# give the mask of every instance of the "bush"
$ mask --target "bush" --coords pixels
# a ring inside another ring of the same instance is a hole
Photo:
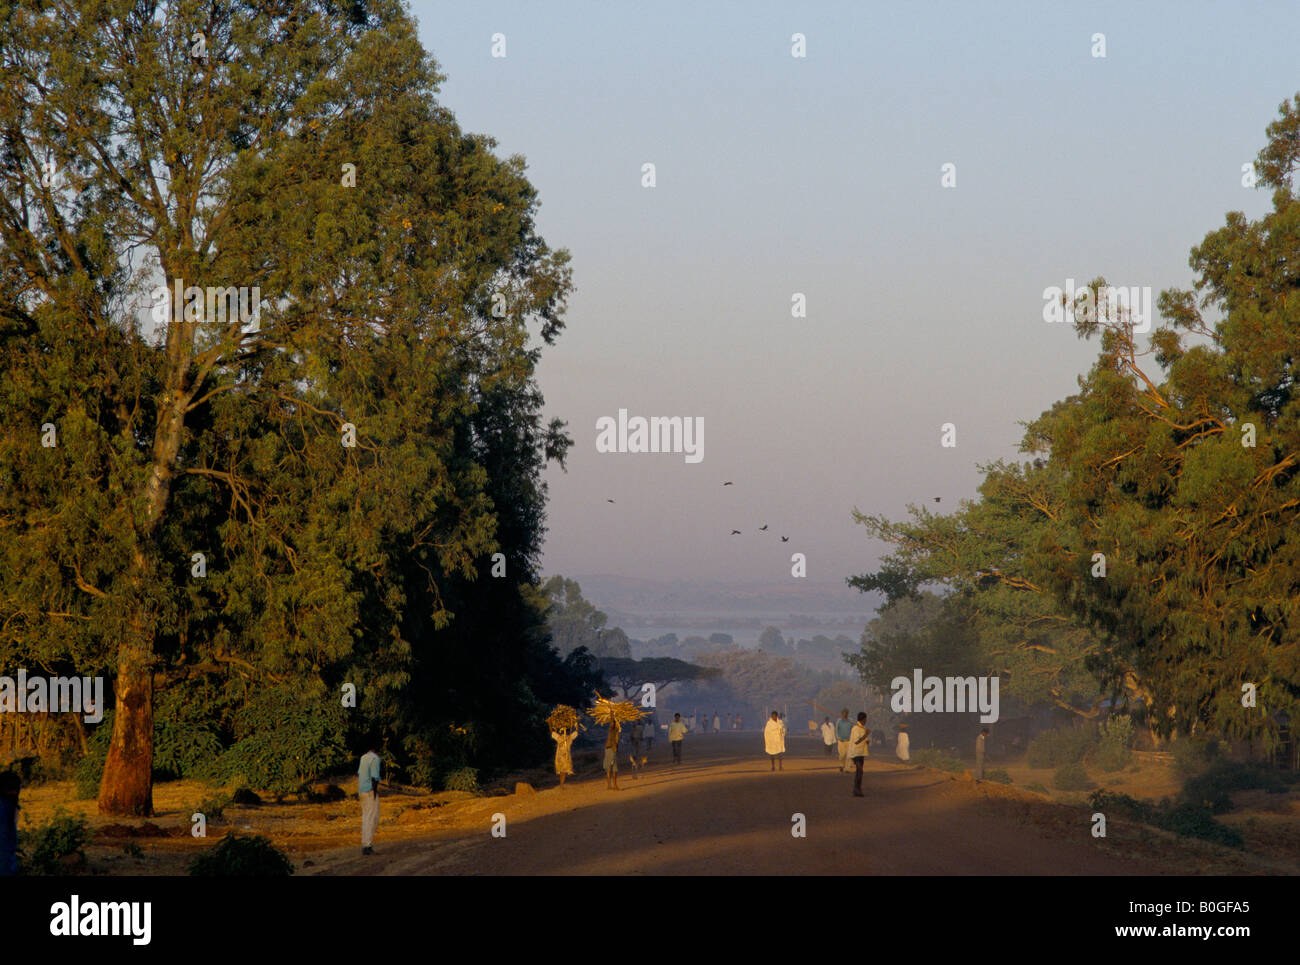
[[[1243,848],[1244,842],[1239,832],[1215,820],[1209,808],[1202,805],[1183,802],[1158,812],[1154,821],[1157,826],[1182,836],[1194,837],[1235,848]]]
[[[1189,775],[1197,773],[1204,769],[1218,757],[1219,749],[1218,740],[1211,738],[1186,737],[1173,742],[1172,749],[1175,770],[1182,775]]]
[[[1097,766],[1107,772],[1119,771],[1128,766],[1132,760],[1131,747],[1134,735],[1131,718],[1125,715],[1111,717],[1101,725],[1098,744],[1093,759]]]
[[[911,753],[912,762],[918,764],[952,773],[960,773],[966,769],[965,764],[961,761],[946,755],[937,749],[928,748]]]
[[[1057,768],[1070,764],[1081,764],[1088,751],[1096,744],[1097,738],[1095,732],[1088,728],[1058,728],[1042,732],[1030,741],[1027,751],[1027,762],[1030,767],[1038,769]]]
[[[91,838],[91,831],[85,818],[67,814],[59,808],[50,822],[40,826],[33,831],[21,833],[20,853],[23,857],[22,873],[33,875],[56,875],[67,874],[69,870],[67,858],[73,857],[75,866],[85,863],[84,846]]]
[[[1045,795],[1049,794],[1049,789],[1039,782],[1036,782],[1026,785],[1026,789],[1033,792]]]
[[[194,876],[288,876],[294,874],[294,865],[286,854],[275,847],[267,838],[258,835],[248,836],[228,834],[214,847],[197,856],[189,865],[189,875]]]
[[[996,769],[987,770],[985,775],[987,780],[1003,784],[1012,784],[1013,780],[1007,771],[1002,768],[994,768]]]
[[[481,792],[478,781],[478,772],[476,768],[464,767],[449,773],[444,779],[443,785],[445,791],[466,791],[477,794]]]
[[[206,688],[174,687],[163,691],[159,696],[154,711],[154,755],[153,770],[155,777],[166,780],[199,775],[209,770],[223,749],[214,724],[215,714],[211,709],[212,699]]]
[[[210,824],[225,824],[224,807],[234,802],[229,794],[219,793],[204,799],[197,805],[186,809],[187,817],[196,812],[203,814],[206,822]]]
[[[1184,803],[1206,807],[1214,814],[1226,813],[1232,810],[1231,792],[1241,790],[1260,789],[1275,793],[1286,791],[1289,784],[1279,774],[1266,764],[1257,761],[1239,762],[1218,758],[1202,773],[1187,779],[1180,794],[1180,800]]]
[[[281,685],[256,691],[236,713],[234,720],[236,741],[214,764],[208,773],[222,782],[244,777],[251,786],[264,788],[278,795],[292,793],[319,775],[347,760],[343,736],[346,724],[340,703],[336,700],[321,700],[319,695],[295,686]]]
[[[1069,763],[1059,768],[1053,778],[1053,786],[1061,790],[1088,790],[1094,786],[1088,777],[1082,765],[1078,763]]]
[[[1142,801],[1125,794],[1099,790],[1090,797],[1089,804],[1092,809],[1108,815],[1115,814],[1146,823],[1184,837],[1193,837],[1236,848],[1243,847],[1242,837],[1237,831],[1215,820],[1209,808],[1202,804],[1183,801],[1173,804],[1166,800],[1157,805]]]
[[[1094,811],[1101,812],[1109,817],[1115,815],[1149,824],[1153,816],[1153,807],[1148,803],[1126,794],[1099,789],[1090,796],[1089,807]]]

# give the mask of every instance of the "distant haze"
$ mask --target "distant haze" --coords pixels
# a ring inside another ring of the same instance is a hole
[[[575,442],[566,473],[552,467],[545,571],[792,586],[791,553],[806,554],[808,581],[829,585],[874,567],[881,552],[849,519],[853,508],[900,517],[909,501],[942,512],[975,495],[981,461],[1015,457],[1020,426],[1072,391],[1097,349],[1043,318],[1043,289],[1104,275],[1114,285],[1189,286],[1188,252],[1233,209],[1258,216],[1269,199],[1241,186],[1241,165],[1254,159],[1279,103],[1296,92],[1300,5],[1089,4],[1085,10],[1050,4],[667,3],[636,5],[416,2],[422,38],[448,76],[442,98],[465,128],[495,136],[500,154],[523,153],[542,203],[538,226],[549,243],[571,250],[577,287],[558,346],[544,352],[539,374],[549,416],[566,419]],[[596,424],[622,408],[631,415],[703,417],[703,460],[689,465],[680,454],[597,453]],[[940,426],[957,425],[957,448],[940,448]],[[807,35],[807,59],[791,58],[794,32]],[[792,294],[807,296],[807,318],[791,318]],[[813,609],[773,591],[774,609]],[[956,188],[939,186],[945,163],[956,164]],[[1106,34],[1107,57],[1090,56],[1095,32]],[[507,57],[490,56],[496,32],[506,35]],[[656,164],[656,187],[640,185],[645,162]]]

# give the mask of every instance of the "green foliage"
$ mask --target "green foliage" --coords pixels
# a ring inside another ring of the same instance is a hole
[[[1205,804],[1188,800],[1155,804],[1124,794],[1100,789],[1090,796],[1089,807],[1110,817],[1117,816],[1152,825],[1182,836],[1194,837],[1235,848],[1243,847],[1243,840],[1237,831],[1214,820],[1211,810]]]
[[[1109,819],[1115,814],[1132,820],[1149,823],[1152,819],[1154,808],[1147,802],[1123,793],[1109,791],[1102,788],[1093,792],[1089,799],[1089,807],[1094,811],[1101,812]]]
[[[1133,730],[1131,718],[1125,714],[1111,717],[1101,724],[1098,744],[1092,756],[1092,760],[1102,771],[1111,772],[1122,770],[1132,762],[1132,750]]]
[[[1243,838],[1238,831],[1215,820],[1212,811],[1204,805],[1187,802],[1179,802],[1168,808],[1162,808],[1153,818],[1157,826],[1182,836],[1194,837],[1235,848],[1241,848],[1244,844]]]
[[[477,794],[481,792],[478,780],[478,770],[472,767],[465,767],[453,771],[447,774],[443,781],[443,789],[447,791],[465,791]]]
[[[1043,731],[1030,740],[1027,750],[1027,762],[1030,767],[1040,769],[1059,767],[1069,764],[1079,764],[1096,744],[1097,737],[1094,731],[1089,728],[1064,727]]]
[[[1186,803],[1207,807],[1216,815],[1232,811],[1231,793],[1235,791],[1258,789],[1274,793],[1282,793],[1289,789],[1290,783],[1278,772],[1265,763],[1257,761],[1241,762],[1220,758],[1213,761],[1205,771],[1186,780],[1178,797]]]
[[[212,694],[207,688],[175,687],[162,692],[155,700],[154,749],[154,775],[161,778],[184,778],[206,773],[223,750],[216,724],[218,711]]]
[[[1027,790],[1045,795],[1049,794],[1048,788],[1039,782],[1034,782],[1025,786]]]
[[[63,858],[75,855],[79,862],[84,862],[84,846],[91,838],[92,832],[85,818],[68,814],[58,808],[51,820],[31,831],[20,833],[20,846],[21,873],[32,875],[57,875],[69,873]]]
[[[927,748],[911,752],[912,761],[918,764],[952,773],[960,773],[966,769],[966,765],[961,761],[946,755],[941,751],[931,748]]]
[[[319,693],[304,693],[302,688],[288,685],[263,688],[253,693],[234,716],[235,742],[210,768],[209,775],[227,782],[242,777],[248,784],[282,795],[295,791],[314,778],[349,759],[344,742],[346,724],[340,702]]]
[[[202,813],[207,823],[219,825],[227,823],[224,814],[224,808],[234,802],[233,795],[223,792],[219,792],[203,799],[196,805],[184,809],[187,818],[195,813]]]
[[[1183,776],[1199,773],[1217,759],[1219,754],[1219,743],[1215,738],[1183,737],[1172,743],[1173,764],[1176,771]]]
[[[535,230],[538,199],[521,156],[498,157],[491,137],[464,132],[436,96],[442,79],[404,6],[392,0],[340,5],[313,1],[290,14],[214,0],[209,41],[225,63],[243,65],[181,102],[153,96],[188,83],[193,65],[176,39],[191,34],[188,12],[165,4],[156,20],[127,8],[69,7],[60,27],[21,5],[0,16],[0,47],[9,57],[0,125],[11,134],[0,198],[4,211],[58,210],[59,218],[0,218],[0,517],[10,522],[0,557],[0,665],[71,662],[84,673],[131,674],[146,693],[149,675],[215,682],[221,713],[157,696],[155,762],[163,776],[199,773],[220,743],[230,745],[215,768],[284,789],[340,757],[344,730],[385,727],[396,740],[453,722],[475,724],[490,762],[543,759],[547,736],[528,730],[539,706],[574,679],[548,645],[525,589],[535,583],[545,516],[544,466],[563,461],[570,442],[559,420],[545,421],[535,375],[542,348],[558,338],[572,283],[568,252],[551,249]],[[329,719],[314,727],[298,707],[278,717],[269,703],[248,714],[228,691],[248,682],[303,691]],[[206,287],[209,310],[182,325],[148,314],[150,288]],[[256,330],[211,310],[213,289],[260,286]],[[125,187],[159,155],[164,140],[171,174],[152,193]],[[146,805],[147,784],[110,778],[124,810]],[[333,719],[343,680],[366,696],[345,724]],[[337,158],[360,160],[366,190],[341,186]],[[58,446],[32,445],[32,433],[46,421],[57,423]],[[50,144],[69,178],[41,179]],[[207,554],[207,578],[190,577],[190,553]],[[494,552],[504,555],[509,579],[487,578]],[[340,446],[343,425],[356,428],[356,446]],[[88,794],[96,761],[77,776]],[[118,123],[150,112],[149,126]]]
[[[213,876],[270,877],[289,876],[294,873],[293,863],[286,854],[275,847],[268,838],[259,835],[243,836],[231,833],[227,835],[214,847],[208,849],[191,861],[188,872],[191,876]]]
[[[1053,786],[1058,789],[1067,791],[1088,790],[1094,786],[1081,763],[1067,763],[1060,767],[1053,776]]]
[[[985,775],[986,779],[994,782],[1005,784],[1012,784],[1013,780],[1008,772],[1002,768],[987,769]]]

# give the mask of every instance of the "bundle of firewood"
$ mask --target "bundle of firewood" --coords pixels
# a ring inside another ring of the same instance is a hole
[[[612,700],[602,697],[597,693],[597,699],[595,703],[587,712],[594,720],[603,725],[610,725],[616,722],[620,725],[639,720],[649,714],[630,701],[622,700]]]
[[[580,726],[577,710],[568,705],[561,704],[556,706],[546,720],[552,731],[566,733]]]

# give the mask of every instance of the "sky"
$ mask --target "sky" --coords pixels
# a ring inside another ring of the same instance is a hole
[[[523,154],[540,199],[537,229],[550,245],[571,252],[575,286],[563,333],[537,369],[547,418],[563,418],[574,441],[565,470],[550,468],[545,573],[612,573],[654,580],[793,581],[791,553],[805,554],[807,581],[825,582],[872,570],[889,548],[867,538],[852,511],[904,519],[909,502],[944,511],[977,494],[980,463],[1016,458],[1021,426],[1075,390],[1098,348],[1043,318],[1045,288],[1104,276],[1115,286],[1190,287],[1189,252],[1234,209],[1256,218],[1269,209],[1268,193],[1243,186],[1242,166],[1255,159],[1280,103],[1300,91],[1300,3],[1158,3],[514,3],[414,0],[421,40],[447,76],[439,96],[465,130],[495,137],[499,155]],[[703,455],[597,451],[597,419],[627,415],[703,418]],[[956,428],[956,446],[940,445],[945,422]],[[806,317],[791,317],[795,293],[806,298]],[[795,33],[804,34],[806,57],[791,56]],[[955,165],[955,187],[942,186],[944,164]],[[504,34],[505,56],[493,56],[493,34]],[[646,163],[655,164],[655,186],[642,186]]]

